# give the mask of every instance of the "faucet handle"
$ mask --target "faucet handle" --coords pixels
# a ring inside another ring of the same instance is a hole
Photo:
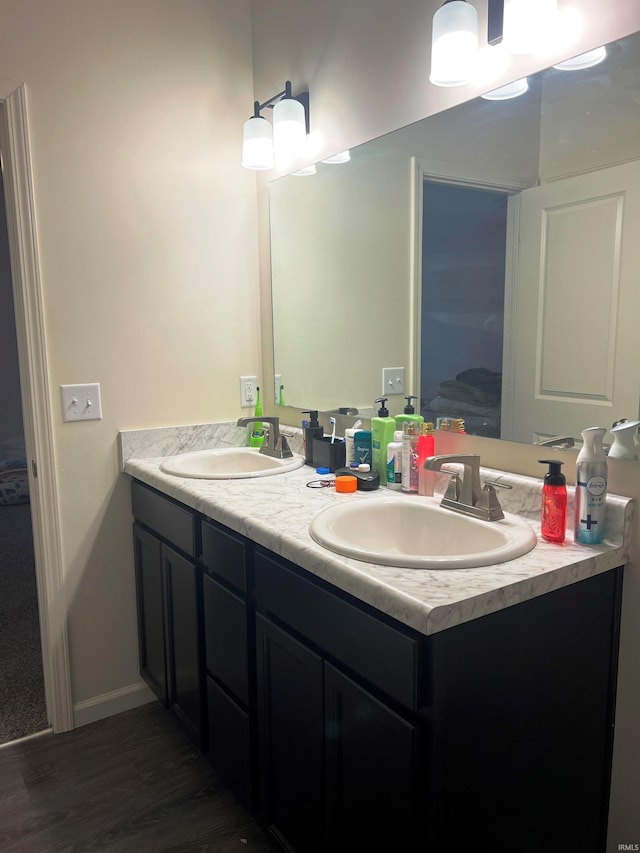
[[[485,511],[487,515],[487,519],[491,521],[496,521],[504,518],[504,513],[501,506],[494,486],[503,484],[489,482],[485,482],[482,489],[476,505],[478,509]],[[513,488],[509,485],[505,485],[505,488]]]
[[[457,502],[460,498],[461,487],[460,476],[457,472],[446,471],[450,476],[450,480],[444,495],[444,498]]]
[[[293,456],[293,454],[290,448],[288,443],[287,438],[284,434],[280,433],[276,449],[278,451],[280,458],[289,458]]]

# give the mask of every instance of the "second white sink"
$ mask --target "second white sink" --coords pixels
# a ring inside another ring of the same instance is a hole
[[[261,453],[258,448],[240,447],[234,448],[213,449],[189,452],[164,459],[160,466],[161,471],[176,476],[201,479],[233,479],[263,477],[283,473],[297,469],[304,464],[304,457],[297,455],[283,459],[271,457]]]
[[[319,513],[310,525],[310,533],[313,539],[325,548],[345,556],[369,562],[399,567],[441,569],[480,567],[508,561],[529,552],[536,544],[536,536],[530,525],[524,520],[507,513],[502,521],[488,522],[462,515],[440,507],[437,502],[423,498],[399,497],[394,499],[364,500],[336,504]]]

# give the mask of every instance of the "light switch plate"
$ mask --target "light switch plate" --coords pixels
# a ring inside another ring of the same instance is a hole
[[[403,395],[405,392],[405,367],[399,367],[397,368],[383,368],[382,373],[382,395],[386,397],[393,395]]]
[[[102,419],[100,389],[99,383],[88,383],[90,384],[60,385],[63,421],[82,421]]]

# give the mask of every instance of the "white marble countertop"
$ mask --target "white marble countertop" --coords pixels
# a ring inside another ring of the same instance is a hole
[[[536,516],[539,512],[541,482],[498,472],[498,478],[515,483],[520,487],[504,494],[510,502],[502,501],[504,509],[527,517],[538,536],[538,545],[526,555],[506,563],[479,568],[448,570],[403,569],[363,562],[334,554],[312,541],[307,528],[317,512],[337,502],[387,499],[393,494],[387,489],[338,495],[333,488],[309,489],[305,484],[318,476],[308,465],[287,474],[253,479],[221,480],[201,480],[176,477],[159,471],[162,457],[136,458],[123,456],[123,471],[230,528],[420,632],[428,635],[518,603],[625,564],[628,556],[628,534],[634,501],[609,495],[607,521],[613,543],[587,547],[574,544],[570,533],[564,545],[549,544],[540,538]],[[411,500],[426,501],[437,499],[414,495]],[[497,473],[488,470],[491,480]]]

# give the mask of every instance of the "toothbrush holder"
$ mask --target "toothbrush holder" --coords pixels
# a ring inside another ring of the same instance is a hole
[[[327,436],[313,438],[313,463],[315,467],[328,467],[332,474],[336,469],[344,466],[346,458],[346,446],[344,441],[340,439],[331,444],[331,437]]]

